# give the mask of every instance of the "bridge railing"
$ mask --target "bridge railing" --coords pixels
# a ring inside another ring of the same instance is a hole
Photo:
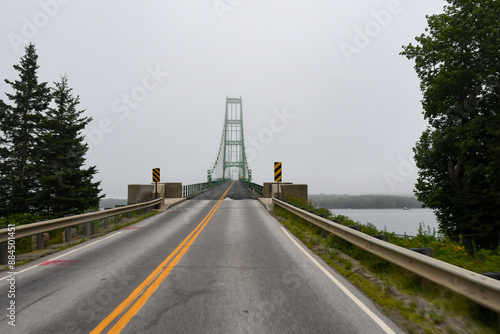
[[[500,281],[444,262],[389,243],[316,215],[278,199],[273,198],[274,204],[339,237],[365,250],[401,267],[437,284],[447,288],[469,299],[494,311],[500,314]]]
[[[227,181],[227,179],[220,179],[211,181],[208,182],[195,184],[187,185],[182,186],[182,197],[186,198],[193,197],[193,196],[210,189],[219,185]]]
[[[37,235],[37,249],[43,249],[43,234],[52,231],[60,229],[65,229],[66,240],[70,240],[70,228],[86,223],[86,235],[91,236],[91,223],[102,220],[104,228],[108,228],[109,218],[113,218],[115,224],[118,223],[119,216],[124,214],[129,218],[132,211],[142,212],[158,206],[163,203],[163,199],[159,198],[150,201],[99,211],[55,219],[16,226],[9,231],[9,228],[0,229],[0,264],[7,264],[7,252],[8,244],[11,244],[20,239]]]
[[[263,196],[263,186],[261,185],[250,182],[249,181],[244,179],[240,179],[240,180],[245,187],[252,190],[261,196]]]

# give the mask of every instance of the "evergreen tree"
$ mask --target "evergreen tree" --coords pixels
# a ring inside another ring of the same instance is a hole
[[[7,160],[9,152],[7,140],[3,131],[3,124],[5,123],[5,119],[4,115],[8,107],[1,99],[0,102],[0,218],[6,214],[7,210],[6,206],[9,200],[9,196],[10,190],[8,186],[8,180],[7,175],[10,175],[7,164]]]
[[[6,216],[17,213],[28,213],[34,211],[34,195],[38,189],[37,178],[38,172],[34,160],[35,154],[34,150],[38,135],[38,124],[42,118],[42,114],[48,106],[50,99],[50,90],[45,82],[38,83],[37,71],[39,67],[37,63],[38,58],[34,44],[29,44],[25,49],[25,55],[21,58],[20,65],[14,65],[14,69],[19,72],[19,79],[15,81],[5,80],[15,92],[5,94],[12,103],[12,106],[0,100],[0,200],[3,204],[0,208],[0,216]]]
[[[100,182],[92,182],[93,177],[97,171],[95,166],[84,169],[85,155],[88,150],[88,145],[83,142],[84,138],[81,132],[92,119],[88,117],[82,117],[83,110],[77,110],[80,100],[78,96],[73,97],[72,89],[68,87],[67,76],[62,76],[60,82],[55,82],[55,88],[52,92],[54,103],[48,110],[44,119],[40,124],[41,132],[37,149],[37,160],[42,172],[39,176],[40,189],[37,193],[37,208],[40,213],[49,213],[56,217],[68,214],[78,214],[83,212],[87,209],[94,209],[99,207],[99,199],[104,196],[99,196],[99,188]]]
[[[488,247],[498,242],[500,226],[499,146],[500,106],[500,28],[498,21],[500,14],[500,2],[496,0],[447,0],[449,4],[445,8],[444,14],[429,16],[427,33],[416,38],[418,45],[409,44],[401,54],[415,61],[415,69],[421,81],[424,115],[429,122],[429,127],[422,135],[414,149],[416,164],[420,170],[415,190],[419,200],[436,212],[442,230],[450,235],[466,235],[467,246],[471,246],[473,241]]]

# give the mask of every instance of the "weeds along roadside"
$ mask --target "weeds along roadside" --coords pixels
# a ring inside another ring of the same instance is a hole
[[[349,280],[377,303],[386,315],[410,333],[495,333],[497,314],[447,289],[425,280],[414,274],[378,257],[331,234],[324,239],[320,228],[275,205],[274,214],[291,232],[332,267]],[[500,256],[498,251],[479,250],[473,254],[468,254],[463,246],[446,238],[437,236],[435,232],[426,231],[421,228],[418,235],[413,239],[397,237],[394,233],[389,233],[389,242],[407,248],[430,247],[434,249],[435,258],[476,272],[500,271]],[[329,219],[334,219],[345,226],[361,226],[362,232],[372,235],[385,234],[370,224],[364,225],[354,221],[345,216],[333,216],[329,210],[324,208],[314,208],[311,204],[293,203],[304,207],[308,210]]]

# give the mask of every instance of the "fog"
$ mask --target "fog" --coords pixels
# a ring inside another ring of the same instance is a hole
[[[273,181],[273,161],[283,161],[283,181],[309,184],[309,193],[384,194],[411,194],[417,175],[412,149],[427,124],[422,115],[421,94],[413,62],[400,55],[403,46],[425,31],[427,15],[441,13],[445,2],[440,0],[276,1],[215,0],[195,1],[74,1],[41,0],[37,1],[1,1],[0,21],[1,25],[0,98],[9,103],[4,93],[13,91],[2,79],[17,80],[17,73],[12,66],[18,64],[27,43],[34,42],[39,56],[39,80],[52,83],[67,73],[69,85],[81,99],[80,107],[93,119],[85,131],[89,149],[87,163],[98,167],[98,179],[106,197],[127,198],[127,184],[151,182],[151,169],[161,167],[161,182],[202,183],[217,154],[223,127],[226,96],[242,97],[247,153],[255,182]]]

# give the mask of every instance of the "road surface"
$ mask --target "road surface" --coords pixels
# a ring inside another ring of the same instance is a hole
[[[15,284],[15,327],[9,326],[7,294],[10,286],[5,278],[6,272],[0,273],[0,306],[4,313],[0,321],[0,333],[252,333],[402,333],[400,329],[378,311],[368,299],[290,235],[240,183],[227,183],[129,227],[106,235],[17,268]]]

